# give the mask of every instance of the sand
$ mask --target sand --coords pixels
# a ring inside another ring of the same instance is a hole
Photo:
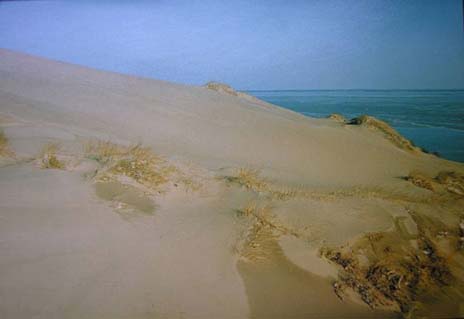
[[[463,316],[464,244],[464,165],[421,152],[384,123],[373,119],[349,122],[337,119],[314,119],[277,107],[215,82],[201,88],[95,70],[0,49],[0,279],[0,317],[5,318],[369,318],[436,315]]]

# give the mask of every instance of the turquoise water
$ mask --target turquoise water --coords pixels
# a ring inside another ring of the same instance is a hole
[[[278,90],[276,91],[247,91],[253,95],[266,101],[312,117],[325,117],[332,113],[339,113],[348,118],[352,118],[364,114],[372,115],[387,122],[417,145],[431,152],[438,152],[440,156],[452,160],[464,162],[464,90],[359,90]]]

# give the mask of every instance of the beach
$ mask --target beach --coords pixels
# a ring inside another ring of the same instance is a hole
[[[216,82],[206,86],[190,86],[92,69],[0,49],[0,317],[4,318],[389,318],[439,316],[463,317],[464,273],[464,165],[423,152],[387,124],[373,117],[343,118],[313,118],[282,108]]]

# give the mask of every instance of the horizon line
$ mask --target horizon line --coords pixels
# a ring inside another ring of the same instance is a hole
[[[252,91],[255,92],[278,91],[464,91],[464,88],[448,88],[432,89],[428,88],[418,89],[396,89],[398,88],[392,89],[373,89],[357,88],[343,89],[335,88],[333,89],[239,89],[238,91],[248,92]]]

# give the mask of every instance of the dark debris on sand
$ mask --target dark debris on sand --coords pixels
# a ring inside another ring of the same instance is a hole
[[[340,266],[339,280],[333,284],[334,292],[340,299],[344,298],[346,289],[352,289],[370,308],[381,308],[399,311],[405,315],[413,311],[415,306],[426,295],[441,291],[445,287],[455,284],[457,280],[453,275],[450,269],[447,258],[443,257],[433,239],[436,232],[431,230],[429,222],[421,220],[416,215],[412,218],[418,223],[419,232],[414,240],[415,245],[411,245],[410,240],[403,237],[395,231],[387,232],[370,233],[363,236],[351,245],[337,248],[326,248],[321,250],[321,254],[330,261]],[[464,224],[459,232],[451,229],[446,232],[454,237],[462,236],[464,232]]]

